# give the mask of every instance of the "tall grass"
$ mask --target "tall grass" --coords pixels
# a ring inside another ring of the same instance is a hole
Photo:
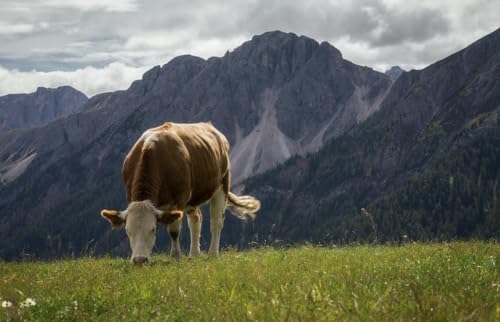
[[[154,265],[134,267],[125,259],[103,258],[88,258],[50,262],[0,263],[0,301],[12,303],[12,307],[0,308],[0,320],[73,321],[134,321],[138,320],[177,321],[331,321],[339,320],[370,321],[414,320],[419,321],[491,321],[500,320],[500,245],[495,243],[473,242],[447,244],[409,244],[401,246],[356,246],[339,248],[306,246],[289,249],[266,248],[243,252],[225,251],[219,259],[204,257],[175,261],[164,255],[156,256]],[[26,298],[31,298],[37,304],[23,308]]]

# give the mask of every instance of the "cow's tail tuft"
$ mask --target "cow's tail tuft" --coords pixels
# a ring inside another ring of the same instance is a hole
[[[244,196],[238,196],[229,191],[228,196],[228,204],[229,208],[234,215],[239,218],[243,220],[254,219],[258,210],[259,210],[261,205],[259,200],[251,196],[246,195]]]

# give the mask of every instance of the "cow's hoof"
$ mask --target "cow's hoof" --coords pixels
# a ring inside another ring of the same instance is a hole
[[[210,257],[215,257],[215,258],[219,257],[219,251],[209,251],[208,254]]]
[[[199,249],[197,250],[191,250],[189,254],[189,257],[199,257],[201,255],[201,251]]]
[[[171,257],[177,260],[179,260],[181,257],[181,253],[176,251],[171,251],[170,253]]]

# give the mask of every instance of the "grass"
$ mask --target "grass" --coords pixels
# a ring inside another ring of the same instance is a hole
[[[242,252],[226,251],[216,260],[204,256],[194,259],[172,260],[165,255],[156,255],[154,265],[134,268],[126,259],[104,258],[88,258],[46,262],[0,263],[0,301],[11,301],[12,307],[0,308],[0,320],[73,321],[211,321],[333,321],[337,320],[360,321],[392,321],[396,320],[437,321],[500,321],[500,244],[481,242],[456,242],[449,244],[407,244],[402,246],[300,247],[288,249],[265,248]],[[37,303],[33,306],[20,308],[28,296]]]

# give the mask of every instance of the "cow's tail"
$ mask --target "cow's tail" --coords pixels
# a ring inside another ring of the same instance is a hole
[[[251,196],[246,195],[244,196],[238,196],[229,191],[228,196],[228,205],[232,213],[237,217],[244,220],[249,219],[254,219],[258,210],[259,210],[261,205],[259,200]]]

